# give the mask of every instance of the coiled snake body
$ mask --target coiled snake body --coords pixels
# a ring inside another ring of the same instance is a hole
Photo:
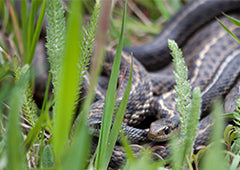
[[[133,79],[133,83],[122,127],[122,129],[132,143],[142,143],[152,141],[166,141],[171,134],[180,127],[179,115],[176,111],[174,98],[175,94],[175,90],[170,90],[174,83],[171,73],[172,69],[172,65],[167,65],[171,60],[167,46],[167,39],[175,39],[183,50],[183,54],[185,58],[190,71],[189,72],[190,82],[193,87],[199,86],[202,92],[202,103],[200,124],[197,137],[195,142],[195,146],[206,144],[212,124],[210,115],[208,115],[212,100],[220,96],[225,98],[225,112],[232,112],[234,108],[234,95],[239,94],[239,88],[240,82],[239,78],[240,68],[240,46],[217,22],[213,20],[215,16],[219,16],[223,12],[232,12],[240,8],[240,1],[232,1],[222,0],[217,1],[203,0],[205,1],[195,0],[188,4],[176,14],[159,35],[151,42],[145,45],[138,47],[125,47],[122,56],[122,60],[120,70],[127,68],[127,76],[129,72],[131,54],[140,61],[134,60]],[[99,100],[92,105],[91,113],[89,117],[89,125],[95,129],[95,134],[98,133],[101,122],[104,100],[103,94],[99,93]],[[121,146],[116,146],[110,164],[113,167],[119,166],[124,160],[124,154]],[[114,57],[114,50],[107,50],[105,65],[103,71],[110,72],[111,68],[109,67]],[[154,117],[158,120],[151,123],[150,130],[143,129],[139,128],[147,117]],[[240,36],[240,28],[231,23],[225,18],[220,19],[238,36]],[[122,92],[127,81],[125,79],[121,87],[118,99],[117,104],[121,102]],[[155,151],[163,157],[166,157],[169,153],[167,149]],[[154,87],[160,84],[168,84],[168,88],[162,87]],[[152,70],[162,69],[157,72],[149,72],[145,69]],[[121,71],[120,78],[124,75]],[[235,18],[240,15],[234,14]]]

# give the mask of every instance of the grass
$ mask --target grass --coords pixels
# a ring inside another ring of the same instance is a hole
[[[21,20],[17,17],[13,1],[0,1],[0,13],[2,17],[3,29],[10,35],[14,35],[10,40],[15,48],[14,55],[3,40],[0,44],[0,119],[1,123],[0,140],[0,169],[26,169],[30,168],[39,169],[106,169],[108,165],[112,152],[120,130],[122,121],[131,87],[132,70],[131,71],[125,93],[116,113],[114,111],[115,96],[122,48],[124,44],[140,43],[142,38],[147,35],[154,36],[159,32],[163,23],[170,19],[174,11],[178,10],[182,4],[180,1],[150,1],[138,0],[135,4],[131,1],[124,4],[119,3],[119,7],[112,10],[109,0],[86,3],[86,1],[72,1],[69,5],[68,13],[66,15],[61,0],[52,0],[32,1],[31,10],[27,10],[27,0],[21,0]],[[213,169],[217,167],[221,169],[238,169],[240,160],[239,126],[240,118],[240,100],[237,101],[236,111],[230,115],[238,126],[228,125],[224,131],[224,124],[218,113],[222,111],[220,100],[215,103],[212,113],[215,121],[211,144],[196,154],[193,153],[193,142],[195,138],[200,111],[201,95],[199,88],[193,89],[191,98],[190,86],[186,85],[187,81],[187,67],[184,73],[181,72],[185,64],[180,50],[173,41],[169,41],[170,48],[175,59],[175,72],[177,84],[176,89],[178,96],[177,100],[179,112],[183,112],[181,116],[186,118],[181,121],[185,126],[181,136],[174,139],[181,142],[176,142],[171,145],[179,150],[173,150],[171,166],[175,169],[182,169],[186,168],[193,169]],[[91,105],[94,99],[94,90],[97,84],[105,52],[105,46],[108,42],[107,35],[109,30],[114,47],[117,41],[117,49],[109,84],[106,97],[98,148],[95,157],[90,154],[90,144],[91,138],[88,131],[87,120]],[[43,21],[43,16],[46,11],[49,24],[47,31],[47,45],[50,67],[50,72],[42,108],[37,108],[32,97],[33,78],[32,62]],[[128,158],[126,165],[121,169],[157,169],[165,167],[166,161],[159,161],[153,162],[150,158],[152,154],[149,148],[145,149],[139,159],[135,158],[128,141],[122,136],[123,145]],[[86,70],[90,70],[90,76],[88,93],[80,109],[78,121],[72,130],[72,127],[81,90],[81,86]],[[25,116],[32,126],[29,130],[20,127],[22,120],[20,116]],[[86,10],[92,15],[88,25],[83,29],[84,18],[83,14]],[[51,79],[54,87],[53,91],[54,97],[47,98]],[[133,23],[144,29],[136,31],[132,24]],[[233,22],[239,25],[239,21],[227,16]],[[92,63],[89,69],[89,59],[92,55]],[[115,119],[112,126],[112,117],[115,113]],[[183,66],[178,66],[179,61]],[[228,31],[227,26],[223,27]],[[133,36],[128,36],[134,32]],[[167,6],[171,8],[162,8]],[[192,161],[195,164],[193,168]]]
[[[130,91],[131,87],[131,83],[132,71],[129,78],[129,82],[126,88],[126,91],[124,95],[115,118],[118,121],[114,121],[112,129],[110,134],[110,130],[112,123],[112,119],[115,106],[115,100],[111,100],[113,99],[116,93],[118,76],[121,60],[121,52],[123,47],[124,37],[123,38],[124,33],[126,16],[126,0],[125,5],[123,17],[123,21],[121,33],[118,46],[117,48],[116,55],[114,59],[113,66],[110,78],[108,87],[112,88],[108,88],[106,96],[103,114],[101,129],[99,137],[99,142],[97,150],[96,157],[95,165],[96,169],[106,169],[110,160],[112,151],[113,151],[121,126],[121,123],[123,119],[123,116],[125,112]]]
[[[19,125],[19,120],[20,118],[18,113],[21,108],[23,104],[23,100],[22,100],[24,93],[25,90],[27,86],[27,81],[29,74],[29,67],[30,66],[26,65],[20,70],[19,71],[19,77],[13,89],[12,90],[11,96],[13,96],[10,98],[9,105],[10,109],[8,114],[9,114],[7,127],[6,142],[6,150],[8,162],[7,163],[7,167],[10,169],[23,169],[25,168],[24,161],[24,153],[22,145],[23,138],[22,140],[21,131]]]

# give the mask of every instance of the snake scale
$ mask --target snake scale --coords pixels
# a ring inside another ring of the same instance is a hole
[[[179,115],[176,111],[174,98],[176,93],[173,88],[174,82],[173,77],[171,74],[173,68],[167,45],[167,39],[174,39],[182,49],[189,71],[190,84],[194,87],[200,87],[202,94],[201,118],[197,136],[194,148],[200,145],[206,145],[209,138],[209,134],[211,130],[212,122],[209,112],[213,99],[220,97],[225,97],[224,109],[226,113],[232,112],[235,106],[234,103],[235,97],[239,92],[240,82],[239,78],[240,68],[240,45],[214,20],[215,16],[219,16],[224,23],[240,38],[240,29],[225,18],[220,16],[222,11],[228,13],[239,19],[238,11],[240,8],[240,1],[235,1],[219,0],[215,1],[205,0],[193,0],[181,9],[170,21],[158,36],[152,41],[141,46],[133,47],[125,47],[122,53],[122,60],[120,70],[119,80],[125,75],[124,81],[120,88],[120,92],[117,101],[118,106],[120,103],[129,72],[130,68],[130,57],[134,56],[132,88],[122,126],[122,130],[128,137],[131,143],[137,144],[154,142],[151,143],[152,146],[156,145],[167,140],[174,131],[178,130],[180,126]],[[98,95],[98,99],[92,106],[91,112],[89,116],[89,126],[93,127],[97,136],[101,125],[102,112],[104,105],[104,96],[101,91]],[[116,145],[110,163],[110,167],[119,167],[125,160],[124,152],[120,145]],[[115,51],[109,48],[107,51],[105,63],[103,67],[104,72],[108,74],[111,72],[111,64],[114,58]],[[167,147],[166,148],[156,149],[155,152],[164,158],[169,155],[169,151]],[[154,117],[150,124],[150,129],[148,123],[142,127],[148,117]],[[124,75],[123,70],[127,69],[127,73]]]

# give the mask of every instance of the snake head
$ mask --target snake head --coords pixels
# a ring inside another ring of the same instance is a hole
[[[155,121],[151,123],[148,135],[148,138],[153,141],[160,142],[166,141],[175,133],[180,130],[179,125],[180,124],[179,120],[160,119],[160,120]]]

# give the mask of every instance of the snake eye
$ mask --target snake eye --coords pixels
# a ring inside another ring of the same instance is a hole
[[[169,127],[165,127],[164,130],[164,132],[166,135],[170,133],[170,128]]]

